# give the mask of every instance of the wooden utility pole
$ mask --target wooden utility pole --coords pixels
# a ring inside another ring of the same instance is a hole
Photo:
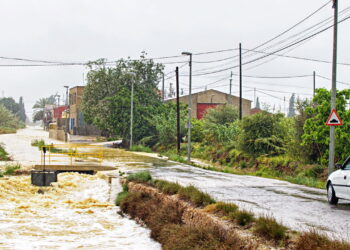
[[[240,70],[239,75],[240,80],[239,78],[240,85],[239,90],[240,93],[239,94],[239,119],[242,120],[243,115],[242,98],[242,47],[240,42],[239,47],[239,65],[240,63],[239,72]]]
[[[317,72],[313,71],[313,97],[315,97],[316,85],[316,73]]]
[[[229,89],[229,93],[231,97],[232,94],[232,80],[233,74],[231,70],[230,82]]]
[[[164,72],[162,72],[162,100],[164,103],[165,99],[165,79]]]
[[[337,49],[338,27],[338,0],[333,0],[334,16],[334,24],[333,45],[333,52],[332,73],[332,86],[331,105],[331,110],[336,109],[336,92],[337,70]],[[328,172],[329,176],[334,170],[335,156],[335,127],[331,125],[330,129],[330,133],[329,154],[329,159]]]
[[[179,156],[180,154],[180,142],[181,138],[180,133],[180,112],[179,91],[179,67],[176,67],[176,96],[177,114],[177,152]]]

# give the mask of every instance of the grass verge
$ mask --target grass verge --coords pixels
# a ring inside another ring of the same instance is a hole
[[[129,175],[128,181],[134,181],[155,187],[161,192],[167,195],[172,195],[176,194],[181,198],[191,202],[197,206],[204,207],[203,211],[207,213],[211,213],[227,221],[231,221],[254,233],[261,238],[274,242],[278,245],[292,249],[310,250],[313,249],[333,249],[337,250],[350,249],[350,245],[345,242],[331,240],[327,237],[314,231],[306,233],[296,233],[279,223],[272,216],[262,216],[256,219],[253,213],[245,210],[239,210],[238,206],[232,203],[216,202],[207,194],[201,192],[193,186],[183,187],[177,183],[170,182],[162,180],[153,180],[149,172],[145,171]],[[133,218],[141,219],[152,231],[151,235],[155,240],[159,241],[164,249],[237,249],[242,243],[236,237],[232,241],[228,241],[216,231],[209,228],[201,229],[191,227],[184,225],[181,219],[183,212],[177,203],[162,204],[162,201],[146,193],[130,193],[127,185],[123,185],[123,191],[118,196],[115,204],[119,204],[123,212],[128,214]],[[290,237],[294,238],[295,245],[290,245]]]
[[[184,225],[181,219],[184,211],[175,204],[165,204],[161,201],[145,193],[129,193],[121,202],[120,208],[123,212],[128,214],[131,218],[141,220],[144,222],[151,231],[151,237],[161,243],[163,249],[177,249],[181,250],[194,249],[239,249],[239,245],[242,244],[237,237],[229,240],[225,239],[218,231],[213,228],[197,228]]]

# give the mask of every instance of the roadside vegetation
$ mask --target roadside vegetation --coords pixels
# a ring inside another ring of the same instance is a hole
[[[0,177],[3,177],[7,175],[11,175],[15,174],[16,170],[18,170],[22,167],[21,166],[20,164],[8,164],[4,166],[4,170],[1,170],[0,173]]]
[[[0,134],[3,134],[16,133],[17,130],[25,127],[24,121],[21,120],[18,113],[13,113],[12,111],[5,107],[3,103],[4,103],[3,99],[0,98]]]
[[[8,154],[5,150],[3,146],[3,145],[0,144],[0,161],[10,161],[11,159]]]
[[[189,226],[182,220],[184,211],[182,206],[175,202],[166,202],[157,196],[147,192],[130,192],[128,186],[129,182],[139,183],[156,188],[165,195],[175,195],[180,199],[191,203],[194,208],[199,208],[202,212],[211,214],[233,225],[233,228],[240,228],[240,230],[246,230],[262,240],[283,248],[311,250],[316,249],[337,249],[341,250],[349,249],[350,245],[345,242],[331,240],[327,237],[315,231],[300,233],[291,230],[276,221],[273,217],[265,215],[257,216],[248,211],[242,210],[235,204],[222,202],[217,202],[207,194],[200,191],[196,188],[192,186],[184,187],[176,183],[170,182],[163,180],[154,180],[148,171],[144,171],[129,175],[123,185],[123,191],[117,195],[116,205],[120,206],[122,212],[128,214],[131,218],[144,223],[151,229],[151,237],[162,244],[163,249],[241,249],[240,247],[248,244],[236,235],[234,231],[230,232],[229,237],[219,230],[215,226],[201,227]]]
[[[207,169],[238,174],[247,174],[285,180],[295,183],[314,187],[323,188],[327,175],[329,139],[329,127],[325,126],[330,110],[330,91],[323,89],[318,89],[313,99],[299,100],[293,94],[290,100],[289,110],[287,118],[283,113],[277,113],[267,107],[265,111],[239,120],[238,110],[230,105],[223,105],[213,109],[209,109],[202,120],[192,119],[192,157],[206,161],[212,166]],[[131,151],[150,152],[157,152],[167,156],[174,161],[185,162],[187,134],[186,124],[188,108],[181,104],[180,126],[181,150],[179,156],[175,149],[177,135],[176,126],[176,106],[171,103],[163,103],[157,87],[164,66],[147,59],[144,52],[138,61],[119,60],[114,67],[109,67],[103,59],[89,63],[90,70],[87,77],[88,81],[82,103],[82,110],[87,122],[96,126],[109,138],[122,138],[125,146],[129,145],[130,131],[130,113],[124,111],[130,109],[131,85],[134,84],[134,124],[133,139],[134,145]],[[350,138],[350,110],[346,109],[350,99],[350,90],[342,90],[337,92],[337,112],[343,119],[344,125],[336,128],[336,162],[343,162],[350,154],[350,149],[347,145]]]

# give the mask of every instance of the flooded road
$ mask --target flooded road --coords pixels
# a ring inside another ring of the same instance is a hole
[[[343,239],[350,242],[350,202],[341,200],[339,206],[332,206],[328,204],[325,190],[311,188],[282,181],[251,176],[242,176],[210,171],[182,164],[166,162],[155,158],[153,164],[149,159],[144,164],[144,157],[136,156],[135,158],[129,157],[124,158],[126,161],[121,165],[128,165],[130,160],[134,160],[129,164],[137,165],[141,168],[149,169],[154,177],[187,185],[191,184],[208,193],[217,200],[235,203],[241,208],[253,212],[258,215],[271,215],[281,222],[285,225],[295,230],[307,231],[311,229],[315,229],[330,236],[335,239]]]

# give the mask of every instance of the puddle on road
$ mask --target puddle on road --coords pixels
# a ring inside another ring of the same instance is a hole
[[[0,179],[0,240],[2,249],[45,249],[49,248],[58,249],[75,249],[79,248],[100,249],[112,248],[117,249],[160,249],[159,244],[150,239],[148,230],[139,226],[135,222],[117,215],[118,209],[113,203],[109,202],[109,186],[107,182],[97,176],[82,175],[75,173],[65,173],[58,176],[59,182],[50,187],[42,188],[30,185],[30,176],[18,176],[7,179]],[[39,189],[44,190],[44,194],[38,194]]]

